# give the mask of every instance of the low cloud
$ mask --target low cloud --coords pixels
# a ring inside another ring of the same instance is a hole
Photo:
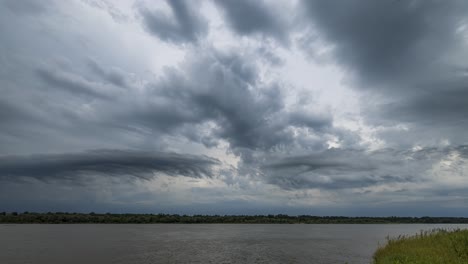
[[[81,176],[92,176],[133,177],[141,179],[149,179],[160,173],[172,176],[184,176],[194,178],[213,177],[213,167],[220,164],[218,160],[204,156],[189,155],[183,154],[150,152],[130,150],[94,150],[81,153],[53,154],[44,154],[21,156],[4,156],[0,157],[0,179],[7,181],[14,181],[23,178],[33,178],[44,181],[53,180],[65,180],[79,181]]]
[[[419,183],[433,181],[430,175],[434,165],[443,161],[455,153],[458,159],[456,166],[454,160],[446,162],[447,170],[454,172],[458,170],[457,164],[465,162],[468,155],[468,147],[463,145],[457,147],[435,148],[426,148],[414,150],[407,150],[383,149],[375,151],[332,149],[314,154],[301,156],[290,157],[274,161],[263,166],[266,181],[285,189],[308,189],[312,188],[321,189],[343,189],[362,188],[376,186],[387,186],[393,184]]]

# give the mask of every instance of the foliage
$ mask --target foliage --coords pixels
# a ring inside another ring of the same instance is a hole
[[[189,215],[167,214],[114,214],[108,213],[102,214],[93,212],[88,214],[80,213],[55,212],[43,213],[26,212],[22,213],[6,213],[0,213],[0,223],[185,223],[189,224],[194,223],[261,223],[284,224],[374,224],[407,223],[468,223],[468,218],[440,217],[355,217],[333,216],[315,216],[307,215],[291,216],[282,214],[274,215]]]
[[[392,239],[388,239],[387,245],[378,249],[374,255],[374,264],[425,264],[429,263],[436,264],[468,264],[468,230],[460,230],[448,231],[439,229],[421,233],[414,236],[402,236]]]

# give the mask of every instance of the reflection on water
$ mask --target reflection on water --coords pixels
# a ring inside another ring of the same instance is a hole
[[[260,224],[178,224],[126,225],[95,224],[77,225],[0,225],[0,263],[20,264],[31,263],[38,264],[75,263],[231,263],[370,263],[372,254],[378,245],[384,243],[386,236],[396,236],[402,234],[413,234],[423,230],[438,228],[468,228],[468,225],[402,224],[396,225],[392,224],[370,225],[359,224],[347,225],[304,225],[300,224],[288,225]]]

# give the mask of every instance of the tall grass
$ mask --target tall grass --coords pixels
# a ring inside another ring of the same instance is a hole
[[[388,239],[387,245],[378,249],[373,256],[375,264],[450,264],[468,264],[468,230],[449,230],[436,229],[429,231],[423,231],[413,236],[400,236],[396,238]]]

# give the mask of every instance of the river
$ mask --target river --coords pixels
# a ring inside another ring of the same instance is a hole
[[[309,225],[301,224],[144,224],[74,224],[66,225],[27,224],[23,225],[0,225],[0,263],[11,264],[57,264],[68,263],[72,264],[115,263],[149,264],[158,263],[226,263],[325,263],[371,263],[373,253],[379,244],[385,244],[386,236],[397,236],[401,234],[414,234],[423,230],[430,230],[436,228],[468,228],[468,225],[430,224],[316,224]]]

